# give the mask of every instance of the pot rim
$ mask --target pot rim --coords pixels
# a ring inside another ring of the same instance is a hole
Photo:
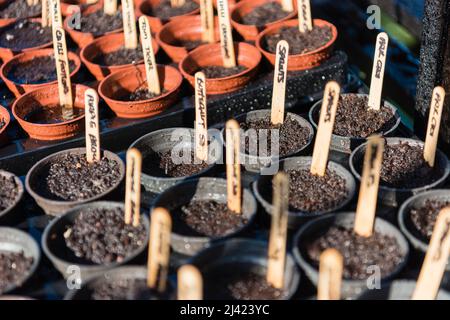
[[[0,116],[2,116],[5,122],[5,125],[1,128],[0,129],[0,135],[6,132],[7,128],[10,123],[11,120],[9,112],[6,108],[1,105],[0,106]]]
[[[0,176],[13,177],[17,185],[18,193],[18,195],[10,206],[2,211],[0,211],[0,218],[4,217],[5,216],[15,208],[21,200],[24,194],[24,186],[22,182],[19,177],[18,177],[14,174],[10,172],[0,169]]]

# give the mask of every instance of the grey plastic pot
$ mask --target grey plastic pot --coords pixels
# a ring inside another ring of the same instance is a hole
[[[396,280],[391,283],[381,287],[381,289],[377,289],[367,290],[362,293],[358,298],[358,300],[410,300],[412,296],[414,290],[416,286],[416,282],[411,280]],[[436,300],[450,300],[450,293],[444,290],[440,290],[437,295]]]
[[[227,203],[227,183],[225,179],[217,178],[208,178],[203,178],[183,182],[165,191],[156,198],[153,207],[163,207],[169,210],[173,218],[174,224],[172,229],[171,242],[172,249],[176,252],[191,256],[208,247],[215,242],[238,236],[246,230],[254,221],[257,211],[257,203],[251,192],[245,188],[243,191],[242,215],[249,221],[245,225],[237,229],[233,232],[225,236],[213,238],[214,237],[188,235],[184,234],[182,230],[177,230],[177,224],[183,224],[175,215],[181,206],[187,204],[192,200],[213,200],[222,203]]]
[[[186,180],[197,178],[204,175],[211,174],[215,165],[215,161],[211,161],[208,167],[194,175],[183,177],[169,177],[160,172],[159,165],[145,159],[149,159],[159,153],[171,151],[176,147],[185,150],[191,150],[194,146],[194,130],[189,128],[180,128],[170,128],[158,130],[145,135],[133,142],[129,149],[136,148],[141,152],[143,160],[143,165],[141,177],[141,183],[147,191],[158,194],[179,183]],[[220,144],[222,140],[215,140]]]
[[[437,149],[435,165],[440,171],[440,178],[432,183],[416,188],[395,188],[384,186],[382,182],[380,182],[378,198],[382,204],[392,207],[398,207],[407,199],[411,196],[439,187],[445,182],[450,172],[448,165],[448,159],[446,155]],[[351,171],[358,181],[361,182],[361,169],[365,153],[365,149],[367,144],[363,144],[353,151],[349,159],[349,164]],[[385,138],[387,145],[395,145],[405,141],[411,145],[418,145],[423,147],[424,143],[422,141],[405,138]]]
[[[349,154],[356,148],[367,141],[367,138],[353,137],[348,137],[332,134],[332,137],[330,149],[339,152]],[[378,132],[384,136],[389,136],[393,134],[401,123],[401,119],[397,108],[387,101],[384,101],[385,106],[391,110],[394,115],[393,120],[386,123],[384,127]],[[317,131],[318,126],[317,122],[319,118],[322,100],[315,103],[309,112],[309,119]],[[357,94],[349,93],[347,94],[343,94],[340,96],[352,95],[361,96],[369,96],[365,94]]]
[[[333,171],[345,180],[348,193],[348,195],[344,201],[337,206],[324,211],[310,213],[299,211],[293,211],[289,210],[288,215],[288,225],[290,229],[295,229],[306,222],[327,213],[334,212],[344,209],[354,197],[356,188],[356,183],[351,173],[342,166],[329,160],[327,168]],[[253,191],[258,202],[262,205],[266,212],[270,215],[273,209],[272,202],[272,182],[273,176],[265,175],[261,175],[259,179],[253,183]],[[311,166],[312,158],[310,157],[294,157],[285,159],[279,162],[279,170],[282,171],[306,169],[309,170]]]
[[[33,263],[28,271],[21,275],[21,278],[15,283],[13,283],[6,287],[2,293],[0,290],[0,295],[14,292],[25,284],[33,275],[36,271],[40,262],[41,255],[39,247],[35,240],[25,232],[17,229],[6,227],[0,227],[0,252],[23,252],[24,256],[33,258]]]
[[[49,199],[39,191],[42,184],[42,179],[45,179],[49,169],[50,164],[57,159],[67,154],[85,154],[85,148],[75,148],[58,152],[48,156],[35,164],[29,171],[26,177],[25,185],[27,190],[41,208],[49,215],[59,216],[71,209],[77,206],[88,202],[97,201],[103,199],[110,198],[114,192],[116,192],[119,186],[123,181],[125,173],[125,166],[122,160],[115,154],[109,151],[102,150],[102,155],[110,160],[115,160],[118,164],[120,177],[115,184],[105,192],[89,199],[73,201],[66,201]]]
[[[309,258],[305,247],[308,242],[312,241],[326,232],[326,230],[332,226],[339,226],[352,229],[354,224],[355,217],[355,213],[351,212],[344,212],[346,213],[330,214],[311,221],[305,225],[295,234],[293,242],[293,249],[295,258],[300,267],[315,286],[318,284],[318,267]],[[398,229],[388,222],[379,218],[376,218],[374,229],[377,232],[395,238],[404,257],[402,262],[388,275],[380,279],[382,285],[394,279],[406,265],[409,257],[409,248],[408,243],[404,236]],[[343,279],[341,290],[342,299],[352,299],[356,297],[367,288],[367,280],[357,280]]]
[[[64,234],[68,225],[72,225],[74,221],[83,209],[90,208],[124,208],[124,203],[114,202],[99,201],[79,206],[69,211],[63,215],[55,219],[48,225],[44,231],[41,242],[42,247],[45,254],[49,259],[57,270],[66,278],[72,275],[73,271],[73,266],[78,266],[82,282],[90,277],[102,274],[109,270],[128,263],[132,261],[144,252],[147,246],[147,243],[138,248],[122,261],[99,265],[81,258],[76,257],[74,253],[67,247],[64,238]],[[141,221],[144,225],[146,230],[146,238],[149,238],[149,219],[143,214],[141,214]]]
[[[15,209],[23,197],[24,193],[24,188],[23,184],[19,178],[13,174],[9,172],[2,170],[0,170],[0,175],[8,178],[12,177],[17,185],[18,193],[13,203],[7,208],[2,211],[0,211],[0,224],[4,225],[12,223],[12,222],[17,220],[15,216],[16,215],[20,213]]]
[[[263,241],[236,238],[217,243],[202,251],[191,259],[189,262],[197,267],[202,274],[204,282],[204,296],[205,300],[226,300],[230,297],[223,297],[216,284],[218,278],[226,277],[229,273],[230,275],[251,272],[263,276],[267,273],[267,264],[268,244]],[[286,257],[284,293],[286,293],[282,300],[290,300],[297,291],[300,284],[300,273],[291,254],[288,253]]]

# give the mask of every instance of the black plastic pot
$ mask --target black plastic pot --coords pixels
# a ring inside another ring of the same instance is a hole
[[[197,267],[202,274],[204,283],[204,298],[207,300],[212,298],[211,292],[216,296],[218,288],[216,284],[218,278],[222,278],[230,274],[238,274],[247,272],[251,272],[260,275],[265,275],[267,271],[267,263],[268,245],[266,242],[254,240],[235,238],[215,244],[196,255],[189,262]],[[300,283],[300,273],[291,254],[287,254],[285,272],[285,283],[284,290],[286,294],[284,299],[289,301],[296,292]]]
[[[18,190],[18,194],[16,198],[11,206],[2,211],[0,211],[0,224],[3,225],[9,224],[13,222],[13,221],[17,221],[14,216],[19,213],[16,209],[17,206],[23,197],[24,193],[24,188],[23,184],[19,178],[13,174],[9,172],[2,170],[0,170],[0,175],[3,176],[10,178],[8,177],[13,177],[17,186]]]
[[[416,282],[411,280],[397,280],[386,285],[381,287],[381,289],[365,290],[358,298],[358,300],[411,300],[412,295],[414,290],[416,286]],[[437,295],[436,300],[450,300],[450,293],[444,290],[440,290]]]
[[[353,137],[346,137],[334,134],[333,133],[332,137],[330,149],[334,151],[341,152],[347,154],[349,154],[356,148],[367,141],[367,138]],[[388,136],[392,135],[401,123],[401,119],[397,108],[387,101],[384,101],[384,104],[387,108],[391,109],[394,115],[394,120],[390,121],[378,132],[384,136]],[[321,100],[314,104],[309,113],[309,120],[317,130],[318,127],[318,120],[320,115],[320,111],[322,103],[322,100]],[[365,94],[355,94],[351,93],[349,94],[342,94],[342,96],[348,95],[369,96]]]
[[[30,268],[27,272],[23,274],[20,280],[16,283],[10,285],[3,291],[5,292],[0,292],[0,295],[10,293],[12,294],[21,287],[25,285],[26,283],[32,276],[35,273],[40,262],[41,255],[39,247],[35,240],[30,236],[24,232],[20,230],[12,228],[6,227],[0,227],[0,251],[5,252],[23,252],[24,256],[33,258],[33,262]]]
[[[384,186],[380,180],[380,183],[378,197],[381,203],[387,206],[396,207],[400,206],[405,200],[412,196],[441,186],[446,180],[450,172],[448,165],[448,159],[446,155],[439,150],[437,150],[436,155],[435,165],[438,169],[440,173],[440,178],[432,183],[416,188],[395,188]],[[363,144],[353,151],[349,159],[349,163],[351,171],[358,181],[360,182],[361,178],[361,174],[360,174],[367,144]],[[424,143],[422,141],[405,138],[386,138],[386,145],[392,145],[399,144],[402,142],[406,142],[411,145],[419,145],[423,147]]]
[[[42,182],[47,176],[50,164],[57,159],[67,154],[85,154],[85,148],[74,148],[55,153],[39,161],[31,168],[26,177],[25,185],[26,189],[35,200],[40,207],[46,212],[46,214],[58,216],[79,205],[89,202],[101,200],[101,199],[112,198],[112,196],[117,190],[124,178],[125,172],[125,166],[122,160],[116,154],[109,151],[103,150],[101,155],[118,163],[120,173],[120,177],[114,186],[110,188],[105,192],[89,199],[73,201],[67,201],[47,199],[45,195],[40,194],[40,185],[44,182]]]
[[[80,276],[83,281],[90,277],[101,274],[109,270],[131,262],[143,253],[147,247],[147,243],[136,250],[122,261],[108,264],[96,264],[88,260],[76,257],[74,253],[67,247],[64,238],[64,234],[68,225],[72,225],[74,221],[83,209],[90,208],[124,208],[124,203],[100,201],[82,205],[71,210],[51,222],[44,231],[41,242],[42,247],[45,254],[53,264],[56,269],[66,278],[72,275],[68,267],[75,266],[79,267]],[[149,219],[143,214],[141,214],[141,221],[144,225],[147,233],[146,238],[149,236]]]
[[[297,262],[306,275],[316,287],[318,283],[318,268],[312,260],[308,256],[306,249],[307,242],[313,241],[326,232],[326,230],[332,226],[341,226],[347,228],[353,228],[355,218],[355,214],[351,212],[344,212],[346,213],[331,214],[321,217],[306,224],[297,232],[294,238],[293,247],[294,255]],[[391,224],[377,217],[374,226],[376,232],[395,238],[404,257],[403,261],[389,275],[382,278],[381,283],[382,285],[394,279],[406,265],[409,257],[409,249],[408,242],[400,231]],[[367,284],[366,280],[359,280],[343,279],[341,293],[342,299],[351,299],[356,297],[367,288]]]
[[[328,165],[328,169],[333,171],[345,180],[348,192],[347,198],[338,206],[324,211],[312,213],[297,211],[289,211],[288,222],[289,229],[296,229],[302,224],[321,215],[331,212],[335,212],[345,208],[353,198],[356,190],[356,184],[354,179],[350,172],[342,166],[329,160]],[[267,213],[271,215],[272,209],[272,182],[273,176],[265,175],[261,175],[257,182],[253,182],[253,191],[257,200],[264,208]],[[286,171],[294,169],[298,170],[303,169],[310,169],[312,158],[310,157],[294,157],[285,159],[279,162],[279,171]]]
[[[159,195],[153,204],[153,207],[163,207],[169,210],[173,216],[178,208],[189,203],[192,199],[201,200],[214,200],[220,203],[227,203],[227,183],[225,179],[217,178],[205,178],[191,180],[180,183]],[[250,190],[244,189],[243,192],[242,213],[244,217],[248,219],[248,223],[242,227],[225,236],[215,238],[204,236],[195,236],[172,232],[171,241],[172,249],[176,252],[191,256],[208,247],[215,242],[237,236],[244,232],[253,222],[257,212],[257,203]],[[179,223],[177,218],[173,217],[174,224]]]

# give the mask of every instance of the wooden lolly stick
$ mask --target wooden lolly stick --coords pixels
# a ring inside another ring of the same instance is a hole
[[[202,39],[204,42],[213,43],[215,42],[214,21],[214,11],[213,4],[212,0],[200,0],[200,11],[202,31]]]
[[[366,149],[359,194],[354,227],[354,231],[359,235],[363,237],[368,237],[372,236],[376,212],[378,189],[384,149],[384,139],[380,136],[376,135],[369,138]]]
[[[138,40],[137,36],[136,23],[134,7],[134,0],[122,0],[123,27],[125,40],[125,48],[130,49],[136,49],[138,45]]]
[[[52,23],[50,3],[51,0],[42,0],[42,8],[41,25],[42,27],[46,27],[51,26]]]
[[[282,9],[287,12],[292,12],[294,9],[293,4],[293,0],[283,0],[281,1]]]
[[[34,4],[34,0],[28,0],[26,1],[28,6],[33,6]]]
[[[331,248],[326,250],[321,254],[320,259],[319,272],[318,287],[318,291],[317,300],[340,300],[341,296],[341,289],[343,270],[343,258],[339,251],[335,249]]]
[[[169,265],[170,251],[170,241],[172,225],[172,220],[168,211],[163,208],[155,208],[151,214],[151,222],[148,257],[147,282],[148,287],[158,290],[160,292],[164,292],[166,289],[166,285]]]
[[[315,175],[321,176],[325,175],[328,159],[329,149],[335,120],[336,112],[340,94],[340,87],[338,83],[334,81],[329,81],[325,88],[320,115],[317,133],[313,152],[311,168],[311,173]]]
[[[389,39],[388,35],[384,31],[377,36],[373,67],[372,71],[372,75],[369,96],[369,100],[368,105],[370,109],[378,111],[380,109],[382,98],[382,93],[383,83],[387,53]]]
[[[284,287],[284,275],[285,269],[286,249],[287,235],[288,213],[289,183],[289,179],[286,173],[280,172],[275,175],[273,182],[273,204],[272,219],[269,243],[267,282],[276,288],[281,289]]]
[[[227,183],[227,204],[229,209],[237,214],[241,214],[241,172],[239,156],[240,152],[240,127],[236,120],[229,120],[226,124],[226,161]]]
[[[115,15],[117,11],[117,0],[104,0],[103,9],[104,13],[108,15]]]
[[[228,0],[217,0],[217,6],[219,22],[220,36],[221,49],[224,67],[229,68],[236,66],[236,60],[231,27],[230,20],[228,5]]]
[[[203,300],[203,283],[202,276],[200,272],[197,268],[192,265],[185,265],[180,267],[177,274],[178,282],[177,288],[178,300]]]
[[[287,77],[288,58],[289,52],[289,45],[287,41],[282,40],[277,43],[276,54],[276,58],[274,76],[273,89],[271,111],[271,123],[275,125],[279,124],[283,124],[284,120],[285,101],[285,97]]]
[[[302,33],[308,32],[312,30],[313,28],[313,24],[311,10],[310,0],[297,0],[298,9],[299,31]]]
[[[200,160],[204,161],[208,161],[208,143],[207,110],[206,87],[206,79],[204,73],[198,71],[195,75],[195,117],[195,146],[196,144],[195,153],[196,157]]]
[[[92,163],[100,160],[100,152],[101,148],[100,144],[99,121],[99,117],[98,106],[99,98],[97,92],[93,89],[87,89],[85,92],[85,117],[86,139],[86,155],[88,163]]]
[[[414,300],[430,300],[435,299],[438,293],[442,278],[449,258],[450,250],[450,206],[441,210],[436,221],[431,239],[425,258],[412,298]]]
[[[51,13],[52,25],[55,27],[61,27],[61,29],[63,25],[62,18],[60,3],[60,0],[47,0],[50,1],[51,9],[50,7]]]
[[[171,0],[170,3],[171,1],[171,6],[174,7],[174,8],[183,6],[185,4],[185,0]]]
[[[135,227],[139,225],[140,217],[140,209],[141,187],[141,179],[142,157],[141,153],[135,147],[127,151],[126,158],[126,184],[125,207],[125,223],[130,225],[132,221]]]
[[[437,86],[433,91],[431,104],[430,109],[427,131],[424,148],[424,160],[428,163],[430,167],[434,167],[435,161],[435,156],[438,142],[440,125],[445,97],[445,91],[443,87]]]
[[[161,94],[160,82],[159,79],[156,61],[152,45],[152,38],[150,25],[146,16],[141,16],[139,19],[139,26],[144,57],[146,76],[148,87],[149,92],[159,95]]]
[[[33,5],[38,5],[39,4],[39,0],[34,0],[33,3]]]

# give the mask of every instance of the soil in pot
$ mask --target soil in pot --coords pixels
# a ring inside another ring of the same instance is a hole
[[[280,40],[286,40],[289,44],[289,54],[292,55],[305,54],[320,48],[327,44],[333,37],[332,30],[329,26],[317,27],[319,26],[314,26],[313,30],[302,34],[297,27],[283,27],[275,34],[265,36],[263,40],[263,47],[269,52],[276,53],[276,46]]]
[[[78,257],[99,264],[121,263],[124,259],[146,243],[146,231],[143,223],[136,227],[125,224],[124,217],[124,210],[118,206],[114,208],[86,208],[81,211],[71,226],[67,226],[64,236],[67,247]]]
[[[208,66],[200,70],[198,70],[203,72],[204,73],[206,78],[211,79],[223,78],[238,74],[248,69],[247,68],[247,67],[240,65],[238,65],[234,67],[229,67],[229,68],[221,66]]]
[[[157,7],[153,8],[150,10],[144,10],[144,14],[151,16],[158,17],[163,20],[168,20],[172,17],[184,15],[193,11],[199,8],[198,4],[192,0],[186,0],[184,5],[179,7],[172,7],[170,0],[162,0]]]
[[[86,33],[90,33],[97,37],[109,32],[123,28],[123,22],[121,10],[119,10],[113,15],[104,14],[103,10],[98,10],[90,14],[82,15],[81,20],[81,32]]]
[[[437,218],[441,210],[446,207],[450,205],[450,201],[426,200],[422,205],[411,208],[409,215],[413,225],[419,235],[420,238],[427,242],[430,240],[432,235]]]
[[[206,44],[208,43],[201,40],[186,40],[176,39],[176,40],[170,43],[173,46],[180,47],[184,47],[187,51],[191,51],[200,46],[201,45]]]
[[[247,25],[254,25],[260,27],[273,22],[280,20],[284,18],[291,13],[287,11],[284,11],[280,3],[276,2],[269,2],[257,7],[252,11],[246,15],[241,18],[241,23]]]
[[[162,89],[162,94],[153,94],[155,93],[149,91],[148,88],[139,88],[133,92],[126,92],[123,94],[114,98],[118,99],[116,100],[123,101],[139,101],[152,99],[160,96],[166,92],[168,91],[164,89]]]
[[[131,64],[136,64],[138,61],[143,60],[143,56],[142,49],[139,47],[135,49],[130,49],[122,47],[117,50],[109,53],[102,53],[96,56],[93,61],[94,63],[105,66],[111,66]]]
[[[0,252],[0,294],[5,290],[13,284],[20,284],[23,279],[23,275],[27,273],[31,268],[33,264],[34,260],[32,257],[25,257],[24,252]]]
[[[161,300],[168,298],[163,294],[158,293],[158,292],[147,287],[147,283],[146,279],[128,279],[115,279],[112,281],[103,282],[95,286],[92,291],[91,298],[93,300],[154,300],[156,299]]]
[[[27,18],[36,17],[40,15],[42,11],[41,3],[40,2],[36,5],[29,6],[26,0],[15,0],[11,2],[0,10],[0,19],[23,19]]]
[[[198,160],[194,161],[195,155],[193,151],[191,151],[190,163],[174,163],[172,156],[171,151],[166,151],[168,152],[153,153],[144,159],[143,163],[143,167],[142,172],[150,174],[153,176],[170,177],[180,177],[191,176],[196,174],[205,169],[209,166],[207,162]],[[157,164],[157,167],[154,165]],[[198,162],[200,163],[193,163]]]
[[[0,47],[13,49],[18,50],[22,50],[28,48],[36,47],[52,41],[52,31],[51,27],[45,27],[43,28],[39,22],[34,22],[26,20],[20,20],[11,25],[4,28],[0,31]]]
[[[49,105],[47,106],[39,106],[29,113],[23,118],[25,121],[37,124],[55,124],[60,123],[74,119],[84,114],[84,109],[74,107],[72,114],[68,115],[63,115],[63,107],[59,105]]]
[[[14,176],[5,176],[0,173],[0,212],[7,209],[13,205],[17,198],[19,194],[19,187],[16,182]],[[1,122],[0,127],[1,129]]]

